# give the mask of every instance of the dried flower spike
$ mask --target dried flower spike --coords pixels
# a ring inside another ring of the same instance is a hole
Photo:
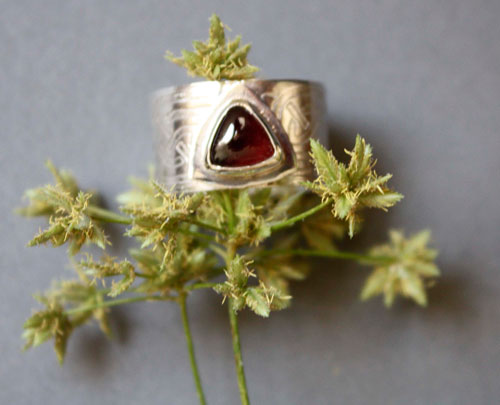
[[[206,42],[197,41],[193,41],[194,51],[182,50],[182,57],[175,57],[171,52],[167,52],[165,56],[167,60],[187,69],[189,75],[201,77],[210,80],[238,80],[251,79],[259,69],[249,64],[247,60],[247,56],[251,46],[250,44],[240,46],[241,37],[239,36],[232,40],[226,42],[225,30],[225,26],[217,15],[213,14],[210,20],[209,38]]]
[[[350,157],[349,165],[345,165],[337,160],[330,151],[326,150],[319,142],[311,139],[311,154],[318,176],[314,182],[305,184],[309,189],[321,196],[322,200],[332,202],[332,214],[339,219],[348,221],[350,238],[352,238],[360,220],[359,215],[360,209],[367,207],[385,210],[404,198],[401,194],[389,189],[386,185],[392,175],[378,176],[373,168],[376,162],[373,158],[371,146],[362,139],[358,134],[353,151],[345,151]]]
[[[390,243],[371,248],[370,255],[376,257],[383,257],[387,259],[385,264],[376,265],[373,271],[366,281],[361,294],[361,299],[366,300],[379,295],[383,295],[385,305],[389,307],[393,304],[395,297],[399,295],[412,299],[421,306],[425,306],[427,302],[427,297],[425,289],[427,281],[437,277],[440,273],[434,261],[437,255],[437,251],[427,247],[430,237],[430,231],[421,231],[406,240],[402,232],[392,230],[390,234]]]

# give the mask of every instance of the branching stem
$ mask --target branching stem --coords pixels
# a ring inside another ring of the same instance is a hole
[[[132,218],[125,216],[119,214],[112,211],[91,205],[89,205],[86,209],[87,214],[91,217],[100,221],[104,222],[124,224],[127,225],[132,223]]]
[[[183,229],[179,227],[178,229],[177,227],[177,232],[196,237],[200,239],[206,240],[209,241],[214,241],[215,239],[216,238],[212,235],[207,234],[190,230],[188,229]]]
[[[202,228],[226,235],[227,233],[225,230],[214,225],[203,222],[195,219],[189,218],[183,221],[191,224],[196,225]]]
[[[207,289],[215,287],[215,286],[219,284],[216,283],[197,283],[189,285],[185,287],[184,286],[184,290],[189,291],[200,289]]]
[[[285,256],[294,255],[298,256],[319,257],[341,259],[358,261],[363,264],[371,264],[371,265],[391,263],[395,259],[385,256],[375,256],[335,250],[319,250],[297,249],[269,249],[271,250],[257,252],[259,253],[255,257],[262,257],[279,255]]]
[[[123,224],[128,225],[133,223],[133,218],[118,214],[110,210],[104,209],[93,205],[89,205],[86,210],[87,214],[91,217],[95,219],[103,222]],[[211,231],[217,232],[225,235],[226,231],[216,226],[209,224],[203,222],[192,218],[186,218],[183,222],[189,223]]]
[[[112,300],[108,300],[101,303],[90,305],[86,305],[74,308],[69,309],[65,311],[67,315],[75,314],[81,312],[89,311],[101,308],[115,306],[130,303],[144,301],[159,301],[172,300],[175,298],[166,296],[150,295],[152,296],[138,296],[119,299]]]
[[[278,222],[274,223],[271,227],[271,231],[273,232],[289,227],[293,226],[297,222],[303,220],[319,211],[331,203],[330,199],[324,201],[316,206],[295,216],[285,220]]]
[[[228,221],[228,226],[231,233],[234,229],[235,225],[235,221],[230,192],[231,191],[227,191],[223,193],[223,197],[227,215]]]

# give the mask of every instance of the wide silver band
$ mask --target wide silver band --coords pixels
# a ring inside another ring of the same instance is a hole
[[[280,180],[286,183],[294,184],[313,177],[313,170],[309,154],[309,138],[326,138],[324,90],[321,85],[313,82],[292,80],[263,80],[253,79],[241,81],[206,81],[162,89],[154,93],[152,99],[152,117],[155,133],[156,177],[158,181],[178,191],[201,191],[252,186],[264,186]],[[235,106],[243,107],[265,127],[275,152],[263,162],[239,167],[223,167],[210,161],[210,151],[217,129],[228,111]]]

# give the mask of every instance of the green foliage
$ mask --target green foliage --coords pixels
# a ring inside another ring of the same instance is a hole
[[[97,198],[91,193],[84,192],[80,190],[74,178],[67,171],[58,171],[50,161],[47,165],[56,180],[56,185],[48,185],[27,191],[26,196],[29,200],[29,206],[18,209],[18,213],[25,216],[49,216],[49,228],[39,232],[29,243],[31,247],[49,242],[54,246],[59,246],[67,242],[70,244],[69,251],[71,255],[76,254],[86,242],[91,242],[104,249],[109,242],[100,225],[90,214],[93,201]]]
[[[311,140],[312,157],[318,176],[314,182],[306,184],[309,189],[321,196],[324,201],[332,201],[332,213],[336,218],[347,221],[349,225],[349,234],[352,238],[360,221],[359,212],[364,207],[386,210],[402,199],[402,195],[389,189],[386,185],[392,175],[378,176],[373,168],[376,162],[373,158],[371,146],[362,138],[358,134],[353,151],[345,151],[350,157],[350,163],[346,165],[340,162],[317,141]]]
[[[135,207],[143,206],[153,208],[160,206],[162,202],[161,198],[159,198],[157,188],[150,172],[150,178],[148,181],[134,177],[129,178],[129,183],[133,186],[130,190],[117,196],[117,202],[126,209],[132,209]]]
[[[24,324],[24,330],[23,337],[26,341],[25,348],[35,347],[50,339],[54,339],[54,348],[58,359],[61,364],[63,363],[66,350],[67,341],[73,329],[73,327],[67,315],[65,314],[62,306],[55,302],[41,299],[45,305],[45,309],[34,313]]]
[[[264,220],[262,206],[258,205],[258,195],[252,196],[249,190],[245,189],[241,190],[219,191],[210,193],[206,201],[206,206],[202,208],[201,217],[204,221],[215,225],[220,229],[226,229],[224,237],[228,239],[228,242],[238,245],[247,244],[251,246],[257,246],[271,234],[268,223]]]
[[[87,214],[87,210],[91,196],[90,194],[79,192],[76,197],[72,197],[67,193],[55,187],[47,186],[39,190],[37,197],[48,205],[55,207],[55,212],[49,219],[49,227],[45,230],[41,231],[29,242],[29,246],[34,246],[50,242],[54,246],[59,246],[70,240],[69,251],[71,255],[77,254],[85,242],[90,242],[95,244],[105,250],[105,245],[109,243],[103,230],[98,223]]]
[[[131,194],[121,195],[121,201],[129,201],[120,208],[125,213],[131,216],[132,220],[132,226],[127,232],[128,236],[136,238],[142,242],[141,247],[153,246],[155,248],[161,246],[169,250],[165,239],[173,230],[177,230],[182,222],[188,221],[193,215],[196,209],[203,203],[204,195],[200,193],[186,196],[179,196],[172,192],[166,190],[156,182],[151,182],[151,187],[155,192],[154,197],[140,203],[131,202]],[[146,194],[149,195],[147,190]]]
[[[102,332],[111,338],[112,334],[108,317],[109,309],[101,306],[104,302],[104,297],[105,290],[100,290],[94,285],[88,282],[88,279],[80,274],[80,280],[66,280],[55,283],[52,289],[46,294],[45,298],[52,302],[58,303],[61,306],[66,306],[70,308],[78,308],[85,309],[70,316],[71,326],[76,327],[82,325],[91,319],[97,321]]]
[[[347,229],[345,222],[336,218],[332,218],[331,211],[327,206],[307,218],[301,223],[300,230],[306,245],[313,249],[320,250],[336,250],[336,242],[341,240],[345,236]],[[318,203],[316,196],[310,195],[307,202],[308,206],[313,206]]]
[[[421,305],[426,303],[424,280],[437,275],[433,252],[425,248],[425,234],[407,241],[398,233],[391,233],[391,244],[376,248],[367,255],[340,252],[335,243],[345,235],[347,220],[350,236],[358,226],[360,209],[367,207],[388,208],[402,197],[385,186],[391,175],[379,177],[373,169],[374,163],[370,147],[358,135],[348,166],[340,163],[317,142],[312,141],[312,157],[318,172],[317,180],[306,185],[314,194],[297,187],[276,186],[271,188],[230,190],[184,195],[171,192],[152,180],[131,179],[132,189],[117,198],[126,217],[99,207],[93,194],[81,191],[73,177],[49,164],[56,181],[56,186],[49,185],[28,191],[30,204],[20,212],[24,215],[44,215],[49,217],[49,228],[36,236],[30,245],[51,242],[55,247],[69,242],[71,256],[79,251],[85,242],[93,242],[104,249],[108,243],[102,228],[103,223],[112,222],[128,226],[124,234],[137,241],[138,246],[130,251],[130,258],[116,259],[105,255],[97,261],[87,254],[76,265],[80,281],[62,281],[42,299],[47,308],[36,313],[26,325],[27,348],[52,338],[56,339],[58,356],[62,358],[66,340],[73,329],[91,319],[96,319],[105,333],[110,333],[107,317],[109,306],[142,300],[159,299],[176,300],[197,288],[213,288],[229,300],[234,312],[247,308],[261,316],[268,317],[271,311],[287,307],[291,303],[290,282],[304,280],[310,273],[309,262],[301,256],[319,256],[357,260],[361,263],[377,263],[363,290],[362,299],[384,293],[386,305],[390,305],[397,294],[411,298]],[[209,281],[224,274],[225,280],[215,283]],[[116,297],[125,293],[132,294],[114,301]],[[225,268],[220,266],[220,258],[226,262]],[[103,288],[99,288],[94,280],[100,280]],[[381,263],[379,256],[386,257]]]
[[[104,256],[99,262],[95,262],[91,256],[87,256],[84,260],[80,261],[79,265],[85,275],[97,279],[103,280],[108,277],[121,276],[121,278],[117,283],[114,279],[112,282],[111,288],[108,294],[111,297],[116,297],[129,289],[135,280],[136,276],[134,267],[127,259],[117,262],[114,257]]]
[[[130,252],[131,256],[137,261],[139,269],[141,268],[143,281],[137,288],[137,292],[152,293],[159,292],[164,295],[167,295],[174,291],[182,290],[184,286],[191,282],[200,281],[205,281],[221,273],[221,269],[216,266],[218,262],[214,253],[208,249],[202,247],[204,241],[199,241],[194,237],[186,235],[179,235],[176,240],[177,247],[168,261],[164,262],[165,252],[160,248],[155,250],[143,249],[132,249]]]
[[[217,15],[214,14],[210,19],[209,39],[205,42],[197,41],[193,41],[194,51],[182,50],[182,57],[176,57],[170,52],[166,52],[166,59],[178,65],[187,69],[189,75],[201,77],[210,80],[236,80],[251,79],[259,69],[249,64],[247,60],[247,56],[250,49],[250,44],[240,46],[241,37],[239,36],[232,40],[226,42],[225,27]]]
[[[56,210],[59,206],[46,197],[44,187],[26,190],[25,196],[30,202],[28,206],[17,209],[18,214],[29,217],[44,216],[49,216],[54,215]],[[57,189],[67,194],[71,197],[75,198],[78,194],[80,190],[75,179],[72,174],[64,170],[60,171],[56,169],[52,162],[50,160],[45,163],[47,167],[51,172],[57,185]]]
[[[230,261],[225,271],[226,277],[226,281],[215,286],[214,290],[224,296],[224,299],[231,298],[230,302],[234,311],[238,311],[246,307],[250,308],[256,314],[264,317],[268,317],[271,310],[277,310],[285,308],[288,304],[291,297],[283,294],[281,290],[261,282],[256,286],[249,286],[248,282],[251,277],[256,277],[255,272],[248,268],[249,262],[245,261],[244,257],[237,255]]]
[[[361,294],[362,301],[378,295],[383,295],[385,305],[389,307],[393,304],[395,298],[398,294],[412,299],[421,306],[427,305],[426,286],[426,281],[436,278],[440,273],[434,262],[438,252],[427,247],[430,237],[430,231],[422,231],[405,240],[403,233],[399,231],[390,231],[390,243],[372,248],[370,254],[374,257],[386,257],[386,263],[377,265],[366,281]]]

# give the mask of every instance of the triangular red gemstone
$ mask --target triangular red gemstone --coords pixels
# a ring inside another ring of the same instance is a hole
[[[210,149],[210,163],[225,167],[238,167],[257,164],[266,160],[274,154],[274,148],[267,132],[263,125],[256,117],[243,107],[236,106],[229,109],[220,124],[215,135],[214,140]]]

